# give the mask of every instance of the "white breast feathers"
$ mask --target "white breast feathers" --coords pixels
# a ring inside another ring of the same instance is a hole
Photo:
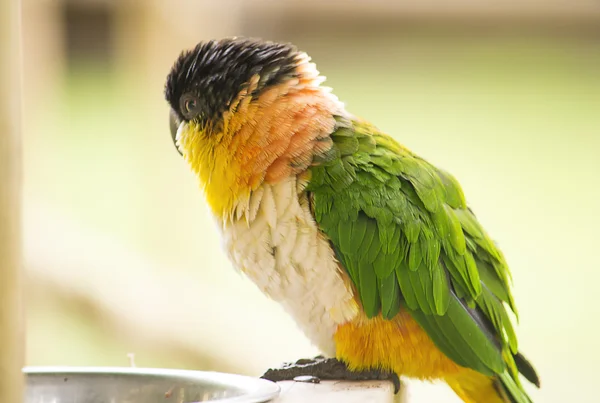
[[[267,296],[280,303],[290,313],[312,342],[326,354],[332,356],[336,353],[333,337],[337,325],[352,319],[359,312],[349,282],[342,272],[326,237],[320,232],[310,211],[304,183],[296,177],[290,177],[275,185],[264,184],[246,200],[238,205],[232,219],[221,223],[226,249],[235,266],[249,277]]]

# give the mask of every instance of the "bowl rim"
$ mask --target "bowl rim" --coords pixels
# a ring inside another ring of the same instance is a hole
[[[216,403],[264,403],[272,400],[279,396],[281,389],[277,383],[262,379],[243,375],[212,371],[207,371],[161,368],[139,367],[84,366],[25,366],[22,371],[26,375],[47,374],[102,375],[146,375],[175,377],[208,381],[225,386],[235,387],[242,390],[243,395],[213,401]]]

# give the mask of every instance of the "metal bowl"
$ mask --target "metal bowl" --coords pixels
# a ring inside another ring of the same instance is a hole
[[[101,367],[27,367],[23,370],[26,376],[26,384],[25,403],[187,403],[208,401],[222,403],[261,403],[270,401],[279,395],[280,389],[277,384],[261,379],[237,375],[213,372],[161,369]]]

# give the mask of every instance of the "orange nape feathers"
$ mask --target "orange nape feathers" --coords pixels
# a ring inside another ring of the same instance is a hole
[[[340,109],[337,100],[326,88],[319,86],[321,79],[313,64],[306,59],[300,59],[297,69],[298,76],[264,90],[256,99],[251,96],[261,77],[256,74],[223,114],[222,123],[215,126],[201,127],[192,121],[183,128],[178,140],[182,153],[198,176],[205,191],[208,203],[215,214],[224,219],[233,216],[239,205],[247,204],[251,192],[259,187],[263,182],[276,183],[290,176],[302,173],[312,164],[313,156],[328,151],[332,144],[329,134],[334,130],[335,122],[333,114]]]
[[[386,320],[379,316],[369,319],[362,312],[353,320],[338,326],[335,336],[336,346],[336,357],[345,362],[351,370],[360,370],[374,368],[393,371],[399,375],[424,380],[444,380],[466,403],[503,403],[496,390],[492,378],[456,364],[440,351],[426,333],[406,311],[402,311],[392,320]]]

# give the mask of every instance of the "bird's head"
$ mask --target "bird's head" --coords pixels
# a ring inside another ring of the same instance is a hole
[[[171,107],[171,128],[177,129],[171,133],[175,142],[178,129],[189,122],[204,132],[213,132],[222,129],[224,113],[230,110],[233,103],[239,102],[244,98],[256,98],[267,89],[299,75],[296,68],[302,56],[294,46],[288,44],[270,43],[246,39],[226,39],[219,41],[200,42],[194,49],[182,52],[172,68],[166,82],[165,95]]]
[[[314,154],[322,149],[335,123],[333,116],[341,107],[336,98],[320,83],[324,81],[307,55],[292,45],[248,39],[233,38],[199,43],[196,47],[181,54],[174,64],[166,80],[165,96],[170,106],[170,122],[172,139],[178,150],[198,175],[214,211],[223,214],[235,207],[238,201],[265,181],[275,181],[307,168]]]

